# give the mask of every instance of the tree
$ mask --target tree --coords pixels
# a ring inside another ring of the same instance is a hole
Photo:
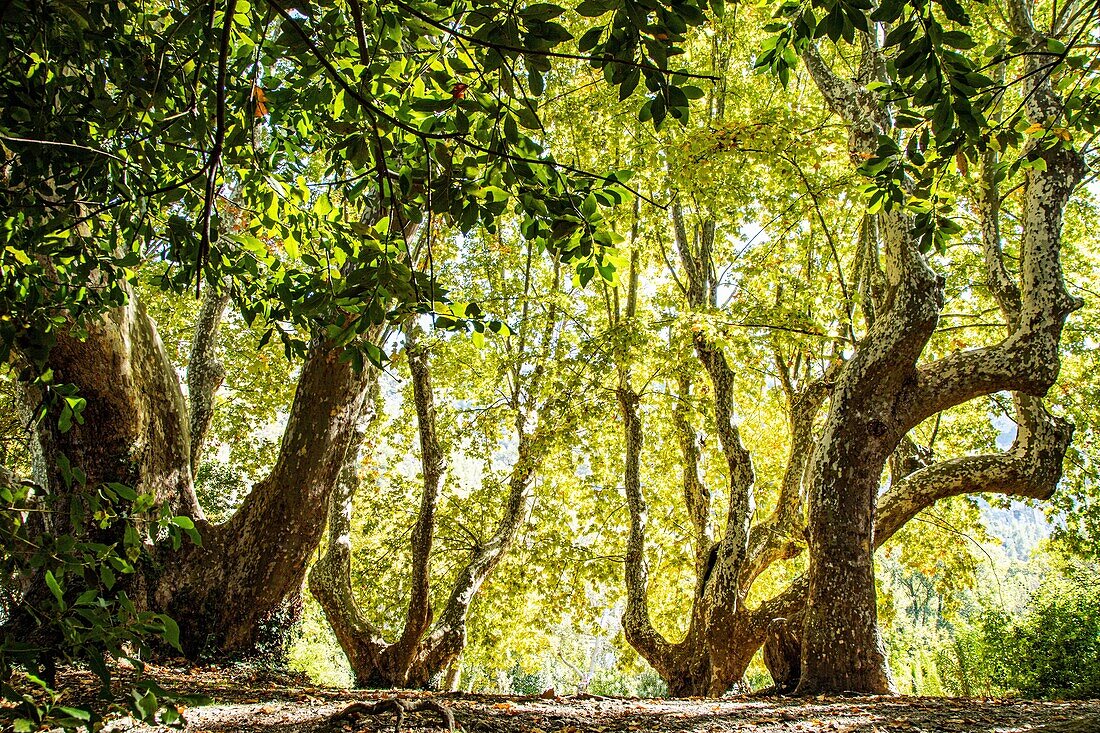
[[[998,490],[1047,498],[1056,488],[1073,426],[1049,414],[1040,400],[1058,377],[1060,336],[1066,317],[1082,304],[1065,289],[1059,255],[1063,212],[1085,169],[1082,154],[1072,143],[1056,137],[1024,145],[1022,158],[1043,161],[1026,169],[1021,210],[1018,274],[1011,275],[1004,255],[996,152],[984,153],[974,204],[981,221],[987,284],[1005,317],[1006,337],[999,344],[920,363],[944,305],[944,278],[936,275],[922,249],[916,221],[900,207],[884,207],[877,220],[883,243],[886,296],[876,307],[876,321],[839,376],[831,395],[829,415],[818,446],[809,523],[811,558],[800,692],[810,694],[825,690],[888,691],[891,687],[876,628],[872,557],[875,538],[935,499],[970,491]],[[910,430],[946,408],[1001,390],[1015,390],[1018,432],[1013,450],[1001,455],[967,457],[931,465],[896,479],[875,513],[880,473]],[[894,132],[882,104],[863,86],[882,72],[873,38],[865,43],[861,77],[854,82],[838,78],[812,46],[806,52],[807,67],[829,104],[851,125],[849,149],[853,159],[876,157],[882,137]],[[1052,128],[1068,109],[1036,56],[1030,56],[1020,81],[1028,121],[1042,129]],[[1012,31],[1041,54],[1049,38],[1035,30],[1027,5],[1013,2],[1008,9]],[[851,600],[850,604],[835,604],[837,597]]]
[[[549,452],[569,429],[571,411],[566,397],[544,386],[549,374],[554,374],[562,357],[562,318],[556,302],[561,269],[554,267],[550,285],[541,285],[532,245],[528,244],[520,299],[524,302],[515,333],[494,324],[506,335],[496,360],[509,388],[503,404],[497,404],[496,411],[506,410],[513,419],[512,433],[498,438],[515,453],[510,471],[504,479],[504,507],[489,538],[476,542],[454,575],[453,584],[437,615],[430,600],[433,542],[437,523],[436,514],[446,476],[447,453],[442,446],[437,421],[432,361],[447,357],[434,355],[415,324],[409,326],[404,337],[418,432],[422,482],[420,507],[410,537],[412,551],[406,616],[398,639],[390,644],[370,622],[354,598],[351,569],[352,551],[351,540],[353,498],[360,487],[357,451],[351,453],[340,484],[330,500],[327,551],[310,573],[309,587],[322,608],[350,662],[358,687],[437,687],[466,647],[467,617],[479,591],[512,546],[529,511],[535,479]],[[540,314],[531,309],[532,301],[547,304],[547,312]],[[499,403],[499,392],[489,395],[494,403]]]
[[[675,689],[720,694],[738,679],[736,658],[746,662],[776,623],[795,627],[794,656],[813,656],[802,691],[890,689],[877,629],[871,552],[922,509],[947,496],[986,491],[1021,497],[1048,498],[1058,484],[1071,427],[1036,401],[1057,376],[1062,324],[1079,302],[1067,294],[1059,263],[1061,216],[1084,171],[1081,144],[1063,124],[1079,125],[1083,141],[1095,127],[1082,57],[1067,49],[1092,17],[1086,7],[1070,8],[1051,24],[1067,43],[1033,37],[1017,19],[1007,46],[1024,54],[1008,58],[1002,46],[988,51],[994,66],[1006,63],[1011,81],[996,85],[975,70],[981,62],[949,48],[970,49],[981,33],[945,32],[931,9],[836,7],[828,20],[793,13],[792,25],[809,24],[796,45],[825,101],[851,126],[849,154],[869,181],[862,190],[869,206],[845,232],[819,200],[823,189],[778,145],[771,147],[747,131],[754,116],[722,125],[712,118],[696,142],[676,135],[661,136],[667,161],[686,150],[687,178],[671,180],[680,190],[678,215],[649,227],[667,232],[685,261],[680,280],[690,310],[721,314],[709,296],[690,298],[692,270],[703,285],[718,272],[734,272],[719,286],[738,290],[740,270],[713,258],[714,242],[737,237],[754,206],[779,220],[790,212],[770,205],[755,160],[799,177],[812,204],[790,216],[800,227],[819,226],[826,257],[808,286],[821,289],[825,272],[839,288],[840,315],[811,310],[839,346],[815,368],[830,415],[820,429],[809,415],[805,432],[815,456],[800,485],[813,488],[809,526],[811,558],[809,610],[801,611],[806,578],[756,607],[744,604],[753,574],[744,570],[744,500],[733,501],[717,551],[736,579],[737,592],[715,606],[740,622],[717,627],[744,631],[705,653],[695,609],[681,642],[671,643],[648,620],[644,546],[646,512],[643,450],[654,434],[644,392],[632,383],[639,351],[622,350],[617,401],[625,432],[625,490],[632,517],[627,559],[627,638]],[[1017,440],[1009,451],[930,462],[924,420],[1001,389],[1017,389]],[[949,339],[937,330],[946,298],[975,280],[988,283],[989,302],[1003,311],[1006,340]],[[814,35],[838,42],[861,35],[859,20],[846,31],[846,14],[866,11],[902,29],[883,42],[881,32],[867,36],[857,82],[845,81],[812,43]],[[713,376],[731,368],[729,323],[690,337],[716,398],[715,415],[729,414]],[[707,526],[696,509],[707,506],[687,440],[682,462],[694,566],[701,567]],[[729,459],[722,477],[735,496],[753,495],[754,481],[725,417],[712,424]],[[957,230],[944,207],[952,191],[960,200],[959,209],[982,223],[966,233],[981,256],[948,251],[948,238]],[[727,190],[703,187],[711,157],[734,156],[742,168],[727,175]],[[805,516],[795,502],[784,532],[787,553],[798,552]],[[671,371],[645,365],[652,394],[677,394]],[[916,47],[947,48],[943,69],[921,51],[907,54],[921,68],[900,70],[901,55]],[[749,188],[758,186],[734,212],[708,210],[731,200],[730,189]],[[955,92],[976,85],[991,87],[972,103]],[[1004,210],[1026,222],[1002,233],[999,221]],[[632,327],[612,316],[613,331],[645,333],[645,321]],[[794,360],[782,358],[771,373],[779,383]],[[1075,92],[1064,101],[1050,97],[1052,82]],[[705,594],[705,567],[696,573],[696,602]],[[729,661],[730,672],[715,673],[718,655]],[[804,617],[814,645],[799,641]],[[1038,48],[1029,65],[1019,65],[1028,48]],[[764,329],[791,325],[764,319]],[[1022,197],[1005,197],[1001,190],[1021,190]],[[920,17],[934,29],[922,37]],[[1018,293],[1006,309],[1004,292]],[[1051,103],[1044,113],[1035,106],[1044,99]],[[949,20],[964,23],[947,7]]]
[[[300,588],[307,558],[320,539],[324,513],[359,418],[371,362],[384,359],[370,335],[383,323],[447,300],[438,284],[412,267],[407,245],[418,224],[438,215],[464,229],[493,223],[510,206],[523,218],[524,233],[566,260],[599,264],[610,241],[599,210],[620,200],[620,182],[560,165],[535,138],[543,76],[560,56],[588,60],[615,84],[648,83],[666,97],[680,90],[667,65],[687,27],[703,20],[696,4],[657,5],[654,23],[590,3],[584,13],[594,19],[580,55],[554,50],[572,37],[555,19],[566,11],[552,4],[454,7],[422,3],[312,5],[229,1],[185,9],[162,3],[95,5],[19,2],[6,5],[2,45],[7,104],[0,119],[5,219],[3,357],[18,362],[24,384],[39,404],[37,497],[61,507],[72,497],[114,482],[148,494],[197,539],[177,554],[167,547],[131,585],[137,604],[176,616],[186,654],[244,652],[254,643],[260,623]],[[217,527],[206,522],[192,482],[220,373],[209,356],[226,293],[245,324],[267,327],[261,343],[275,336],[302,365],[278,459],[232,517]],[[164,287],[207,291],[194,348],[189,409],[155,327],[129,282],[138,269],[158,269]],[[59,513],[48,532],[75,532]]]

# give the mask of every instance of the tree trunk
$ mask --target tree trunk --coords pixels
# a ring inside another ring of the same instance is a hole
[[[208,286],[203,293],[188,363],[187,376],[190,422],[190,463],[192,475],[196,474],[200,465],[208,431],[214,415],[214,396],[224,381],[225,373],[224,365],[216,354],[217,336],[225,309],[229,300],[229,288],[224,286],[219,288]]]
[[[934,328],[942,302],[942,287],[917,249],[911,220],[897,211],[878,215],[878,227],[884,242],[886,293],[870,330],[839,377],[819,449],[810,516],[811,559],[800,693],[852,691],[881,693],[892,689],[877,630],[872,552],[883,533],[874,530],[877,491],[884,465],[911,428],[938,412],[971,399],[1000,390],[1016,390],[1022,430],[1013,451],[1002,455],[957,459],[916,471],[897,485],[941,494],[971,490],[1026,490],[1031,486],[1047,486],[1050,475],[1058,475],[1071,428],[1048,416],[1037,401],[1055,381],[1059,366],[1058,346],[1065,318],[1080,304],[1065,292],[1059,256],[1061,219],[1066,204],[1084,169],[1079,154],[1067,145],[1041,150],[1032,145],[1021,152],[1026,157],[1042,156],[1046,170],[1029,169],[1024,190],[1018,280],[1014,282],[1002,258],[996,212],[1000,201],[987,160],[977,204],[983,220],[982,230],[988,281],[1005,315],[1008,336],[997,346],[966,351],[918,367],[917,362]],[[892,134],[889,119],[876,96],[858,83],[840,79],[811,47],[803,58],[829,105],[850,124],[850,150],[854,161],[874,153],[876,136]],[[1027,114],[1038,124],[1052,124],[1063,108],[1037,60],[1027,57],[1028,72],[1023,78]],[[1040,49],[1047,40],[1035,31],[1024,2],[1012,2],[1009,14],[1016,33]],[[1020,466],[1017,457],[1029,454],[1039,442],[1057,458],[1057,469],[1047,459],[1032,467]],[[873,39],[867,38],[861,68],[874,56]],[[928,481],[944,481],[934,489]]]
[[[812,426],[827,392],[824,381],[808,379],[798,387],[788,373],[792,443],[788,470],[774,512],[750,529],[754,508],[753,486],[755,479],[751,456],[743,445],[733,411],[735,374],[725,355],[704,327],[692,330],[693,360],[709,375],[719,442],[729,478],[729,504],[723,537],[715,544],[709,537],[710,493],[699,470],[699,439],[687,418],[691,378],[681,375],[675,417],[683,464],[683,492],[694,530],[696,554],[707,548],[705,561],[696,560],[698,577],[687,634],[680,642],[671,643],[655,630],[649,618],[645,556],[646,505],[639,474],[644,433],[639,396],[631,386],[628,360],[620,362],[617,396],[624,427],[624,483],[631,522],[626,555],[627,608],[622,621],[626,638],[666,681],[672,694],[684,696],[721,696],[741,683],[753,655],[767,637],[770,618],[745,606],[743,600],[757,576],[775,561],[792,557],[800,551],[807,457],[813,454]],[[673,236],[685,276],[682,291],[692,312],[704,319],[717,305],[717,287],[711,256],[717,224],[707,217],[689,229],[681,205],[673,204]]]
[[[457,674],[457,664],[467,642],[467,620],[471,603],[510,548],[522,526],[530,503],[534,481],[555,435],[570,428],[567,420],[558,419],[567,400],[562,394],[541,402],[539,392],[545,364],[540,360],[528,375],[517,363],[511,406],[516,411],[517,457],[509,478],[509,492],[503,513],[492,536],[475,548],[457,575],[447,601],[434,621],[429,601],[430,557],[435,525],[435,509],[440,494],[445,456],[438,441],[429,352],[409,338],[409,360],[420,440],[423,481],[421,507],[412,536],[411,588],[407,614],[400,639],[390,644],[368,624],[353,597],[350,585],[351,551],[351,498],[359,482],[350,467],[340,495],[330,505],[329,549],[310,574],[310,588],[322,606],[353,669],[358,687],[437,688],[447,683],[448,669]],[[552,359],[560,358],[561,342],[553,336],[560,323],[552,307],[540,338],[530,345],[520,332],[518,355],[523,357],[528,346]],[[559,288],[558,274],[555,269],[553,292]]]
[[[118,482],[150,494],[175,512],[201,518],[201,512],[192,485],[187,408],[177,379],[155,327],[132,291],[127,304],[87,323],[84,337],[71,332],[59,332],[46,364],[54,372],[54,383],[73,383],[87,402],[81,420],[65,433],[58,429],[57,415],[48,416],[38,424],[38,436],[43,452],[47,493],[58,499],[104,483]],[[63,454],[68,464],[83,471],[86,480],[70,485],[56,459]],[[48,530],[58,533],[71,531],[64,518]]]
[[[342,462],[360,407],[365,379],[339,358],[341,350],[316,339],[303,366],[278,460],[269,475],[255,486],[240,509],[227,523],[216,527],[207,524],[192,488],[190,418],[176,372],[169,361],[156,329],[132,291],[126,304],[86,323],[86,335],[60,333],[47,359],[57,382],[73,382],[87,402],[82,421],[63,432],[57,428],[57,416],[49,416],[38,425],[47,489],[56,500],[115,481],[153,495],[159,503],[194,520],[204,543],[177,551],[159,546],[155,565],[143,567],[131,582],[130,595],[140,607],[168,613],[179,622],[184,652],[194,658],[203,653],[233,654],[249,652],[262,628],[301,587],[306,560],[317,545],[328,497]],[[83,482],[68,482],[57,459],[62,455],[87,477]],[[55,533],[69,531],[67,513],[59,513],[45,530]]]
[[[314,340],[303,366],[277,461],[268,476],[256,484],[232,519],[218,526],[200,523],[204,546],[190,549],[184,556],[165,557],[166,571],[155,583],[154,603],[178,621],[187,654],[195,655],[207,650],[221,654],[247,653],[256,640],[263,624],[275,616],[286,599],[301,591],[307,561],[320,539],[326,510],[359,417],[370,369],[358,373],[338,357],[342,351],[321,340]]]

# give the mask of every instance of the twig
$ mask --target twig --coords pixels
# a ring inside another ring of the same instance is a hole
[[[202,221],[201,236],[196,262],[195,280],[196,298],[199,297],[202,277],[201,273],[203,262],[209,250],[211,239],[211,218],[214,207],[217,184],[217,175],[223,150],[226,127],[226,101],[227,93],[226,84],[229,47],[237,0],[228,0],[225,12],[220,42],[216,86],[216,120],[213,145],[205,165],[207,177]]]
[[[405,12],[429,25],[475,45],[485,48],[530,56],[610,63],[644,70],[655,71],[665,75],[676,75],[688,78],[712,81],[719,81],[718,77],[712,75],[696,74],[681,70],[670,71],[650,64],[628,60],[615,58],[609,54],[599,56],[549,51],[511,45],[479,38],[466,34],[415,9],[400,0],[395,0],[395,5]]]

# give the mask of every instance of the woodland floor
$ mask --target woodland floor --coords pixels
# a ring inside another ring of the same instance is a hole
[[[748,731],[763,733],[827,732],[894,733],[948,733],[978,731],[985,733],[1100,733],[1100,700],[1067,702],[911,697],[823,697],[807,699],[756,696],[718,699],[652,699],[560,697],[552,698],[470,694],[387,693],[311,687],[300,678],[245,669],[151,667],[151,676],[168,691],[206,695],[213,703],[185,710],[188,733],[334,733],[346,731],[394,731],[394,713],[364,716],[351,721],[332,719],[354,701],[370,703],[396,696],[408,701],[430,698],[452,710],[459,730],[476,733],[629,733],[635,731],[666,731],[680,733],[729,733]],[[423,733],[446,730],[437,713],[421,712],[407,714],[401,732]],[[87,675],[71,674],[61,681],[75,699],[91,692],[93,682]],[[122,719],[108,727],[117,733],[167,733],[171,727],[136,726]]]

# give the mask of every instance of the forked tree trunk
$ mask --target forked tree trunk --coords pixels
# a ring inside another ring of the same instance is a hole
[[[725,355],[703,328],[693,330],[691,341],[695,365],[708,375],[719,441],[730,482],[725,534],[716,544],[710,537],[710,492],[702,479],[700,439],[690,420],[692,365],[681,366],[675,420],[681,450],[683,493],[694,531],[697,579],[686,635],[675,643],[664,638],[651,623],[648,606],[648,582],[645,556],[646,504],[639,470],[645,434],[639,395],[631,384],[629,355],[621,355],[616,393],[624,428],[624,484],[630,520],[625,566],[628,601],[622,624],[628,642],[652,665],[669,687],[670,693],[679,696],[720,696],[740,684],[754,654],[766,638],[770,618],[744,606],[744,599],[755,578],[773,562],[797,554],[800,541],[806,456],[812,454],[812,423],[826,392],[814,381],[807,390],[795,389],[792,382],[791,418],[796,445],[792,445],[790,466],[774,512],[752,529],[754,472],[750,455],[743,445],[733,415],[735,374]],[[716,307],[717,289],[711,258],[716,226],[710,219],[689,228],[679,204],[673,204],[674,239],[685,275],[683,293],[691,311],[702,317]],[[637,297],[631,277],[628,305]]]
[[[569,427],[563,417],[564,395],[546,400],[539,395],[544,366],[541,359],[529,375],[519,366],[515,369],[511,405],[516,412],[517,457],[510,474],[506,504],[492,536],[474,548],[454,582],[446,604],[435,617],[429,604],[431,547],[435,525],[434,515],[440,492],[445,457],[438,443],[429,351],[412,345],[409,357],[420,442],[423,477],[421,505],[413,535],[408,612],[398,641],[390,642],[366,620],[353,595],[351,584],[351,554],[352,501],[359,484],[353,452],[339,489],[333,496],[329,511],[329,539],[327,551],[310,572],[309,584],[348,658],[358,687],[372,688],[405,687],[428,689],[454,684],[448,678],[458,679],[458,661],[467,643],[467,619],[472,602],[510,548],[522,526],[531,500],[535,477],[555,435]],[[540,340],[530,344],[533,350],[549,354],[550,359],[560,358],[560,338],[553,338],[559,324],[552,308]],[[519,355],[524,355],[527,340],[520,337]],[[556,271],[553,289],[558,290]]]
[[[1058,377],[1060,332],[1067,316],[1081,304],[1065,293],[1059,257],[1062,212],[1083,171],[1080,154],[1064,145],[1050,149],[1026,148],[1025,154],[1044,158],[1046,170],[1029,169],[1025,182],[1019,280],[1014,284],[1000,255],[999,230],[984,212],[983,235],[989,279],[1005,313],[1009,334],[998,346],[967,351],[919,367],[917,362],[934,329],[942,303],[942,287],[917,249],[911,220],[896,211],[878,216],[885,247],[887,296],[875,323],[838,379],[820,445],[810,515],[811,552],[800,693],[852,691],[878,693],[892,691],[876,621],[872,552],[885,533],[875,531],[876,493],[885,464],[909,430],[935,413],[979,396],[1002,390],[1016,390],[1021,429],[1015,449],[1007,454],[955,460],[919,470],[898,485],[944,495],[972,490],[1052,491],[1051,476],[1059,474],[1071,427],[1049,417],[1038,401]],[[859,84],[838,78],[811,48],[805,62],[827,101],[851,126],[850,148],[855,159],[873,151],[876,136],[892,132],[878,98]],[[1062,110],[1046,75],[1038,72],[1032,59],[1024,83],[1028,115],[1045,125]],[[1037,47],[1045,47],[1045,39],[1035,32],[1022,1],[1011,4],[1014,30]],[[1019,466],[1016,453],[1033,455],[1040,442],[1046,454],[1037,466]],[[987,209],[998,198],[992,190],[979,197],[979,206]],[[946,482],[932,489],[927,481]],[[875,52],[868,41],[865,54]]]
[[[339,474],[360,413],[370,370],[356,371],[339,357],[342,350],[315,340],[303,365],[279,455],[269,475],[256,484],[234,516],[222,525],[201,524],[203,547],[192,548],[183,558],[171,557],[155,587],[155,602],[177,620],[187,641],[184,648],[192,655],[206,648],[223,654],[246,653],[252,647],[263,623],[279,612],[285,601],[298,593],[304,580],[306,563],[320,541],[328,500]]]
[[[779,683],[788,687],[797,679],[799,693],[854,691],[884,693],[893,689],[877,625],[872,552],[917,513],[941,498],[965,493],[996,492],[1012,496],[1048,497],[1057,485],[1073,426],[1048,414],[1039,399],[1057,378],[1059,337],[1066,317],[1081,304],[1065,292],[1058,254],[1062,212],[1083,171],[1080,154],[1065,146],[1026,149],[1023,154],[1043,158],[1047,167],[1027,172],[1018,275],[1010,275],[1001,250],[994,174],[984,174],[985,190],[978,196],[988,281],[1003,310],[1008,336],[997,346],[963,352],[922,365],[920,359],[939,319],[943,284],[918,249],[912,220],[898,210],[866,218],[860,231],[859,278],[868,330],[850,361],[800,394],[789,388],[793,437],[813,462],[790,460],[776,513],[750,530],[747,551],[732,591],[718,592],[722,584],[701,583],[686,637],[676,644],[666,640],[649,624],[644,556],[645,504],[637,474],[643,437],[639,396],[630,386],[628,369],[620,368],[618,396],[626,437],[625,483],[632,522],[627,554],[628,608],[623,620],[628,640],[679,693],[720,695],[768,636]],[[897,449],[912,428],[943,410],[1000,389],[1013,391],[1019,429],[1013,448],[1003,453],[902,466]],[[827,100],[851,125],[850,146],[854,161],[874,153],[879,134],[889,133],[888,119],[877,96],[835,75],[812,48],[805,61]],[[810,572],[754,611],[738,605],[759,573],[773,562],[798,551],[802,488],[810,486],[808,539],[811,550]],[[706,307],[707,245],[714,228],[698,227],[690,240],[682,213],[674,209],[675,232],[687,283],[682,290],[695,311]],[[718,412],[726,383],[721,356],[700,330],[694,340],[698,358],[711,377]],[[1054,119],[1060,108],[1044,75],[1032,73],[1028,114],[1037,121]],[[1013,21],[1021,35],[1043,45],[1019,3]],[[820,436],[813,438],[813,415],[829,395],[829,414]],[[721,441],[734,478],[738,475],[736,440]],[[895,475],[888,493],[878,496],[881,479],[890,458]],[[867,41],[862,68],[877,68],[877,49]],[[691,482],[691,444],[684,440],[685,481]],[[720,546],[727,558],[739,558],[732,546]],[[805,619],[801,631],[789,628],[799,618]],[[729,425],[717,412],[720,431]],[[717,616],[725,623],[707,626]]]
[[[207,523],[193,491],[190,416],[176,375],[154,326],[133,292],[128,303],[89,322],[85,338],[61,333],[47,360],[58,380],[76,384],[87,401],[83,422],[65,433],[58,430],[56,416],[40,423],[39,438],[44,450],[49,492],[62,499],[70,492],[90,490],[105,482],[118,482],[152,494],[175,513],[191,517],[201,532],[202,547],[187,544],[180,552],[161,547],[156,568],[142,568],[132,580],[131,596],[140,607],[168,613],[179,622],[184,652],[193,658],[205,652],[224,654],[247,653],[258,638],[263,623],[302,587],[305,563],[318,542],[328,498],[343,459],[360,408],[365,377],[340,360],[341,350],[316,339],[312,344],[302,370],[277,462],[267,477],[256,485],[232,519],[216,527]],[[69,487],[55,460],[62,454],[86,475],[86,482]],[[52,532],[67,531],[63,525],[49,528]]]

